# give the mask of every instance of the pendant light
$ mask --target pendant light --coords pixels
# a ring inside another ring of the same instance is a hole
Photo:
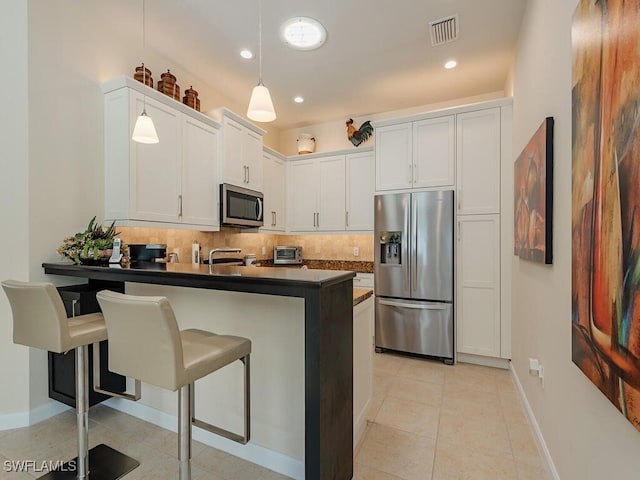
[[[276,120],[276,113],[267,87],[263,84],[262,75],[262,0],[258,0],[259,6],[259,80],[258,85],[254,87],[251,96],[247,113],[247,117],[252,120],[259,122],[270,122]]]
[[[139,143],[148,144],[154,144],[160,142],[152,120],[146,113],[146,95],[143,91],[143,110],[141,114],[137,119],[134,128],[132,136],[132,140]],[[142,28],[143,50],[143,57],[145,52],[145,0],[142,0]],[[142,64],[143,72],[143,84],[146,88],[146,68],[143,62]]]

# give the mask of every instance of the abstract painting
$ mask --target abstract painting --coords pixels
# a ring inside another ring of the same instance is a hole
[[[573,17],[572,30],[573,71],[572,86],[573,133],[572,143],[572,360],[582,371],[636,428],[640,431],[640,49],[640,0],[580,0]]]
[[[548,117],[537,130],[516,161],[514,167],[514,254],[524,259],[547,264],[552,264],[552,220],[553,204],[552,200],[553,184],[553,130],[554,122],[552,117]]]

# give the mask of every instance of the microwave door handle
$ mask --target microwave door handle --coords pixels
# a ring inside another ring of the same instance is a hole
[[[262,219],[263,211],[262,199],[258,198],[257,199],[257,220],[261,220]]]

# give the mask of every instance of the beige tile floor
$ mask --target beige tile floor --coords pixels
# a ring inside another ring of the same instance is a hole
[[[466,364],[447,366],[441,363],[386,353],[374,355],[374,393],[367,431],[357,450],[354,467],[354,480],[548,480],[529,425],[521,407],[515,388],[507,371]],[[173,480],[177,478],[177,438],[176,434],[99,404],[90,410],[90,446],[105,443],[140,460],[142,465],[124,478],[130,480]],[[68,411],[31,427],[0,432],[0,480],[26,480],[39,476],[41,472],[18,473],[5,471],[2,467],[6,459],[41,461],[73,458],[76,452],[74,411]],[[194,441],[193,454],[193,480],[278,480],[286,477]]]

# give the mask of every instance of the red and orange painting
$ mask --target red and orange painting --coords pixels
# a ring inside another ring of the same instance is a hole
[[[572,29],[573,67],[572,90],[573,125],[572,148],[572,360],[636,428],[640,431],[640,49],[640,0],[581,0],[574,14]]]
[[[548,117],[535,133],[514,164],[514,254],[524,259],[548,264],[552,263],[552,222],[553,160],[553,118]]]

